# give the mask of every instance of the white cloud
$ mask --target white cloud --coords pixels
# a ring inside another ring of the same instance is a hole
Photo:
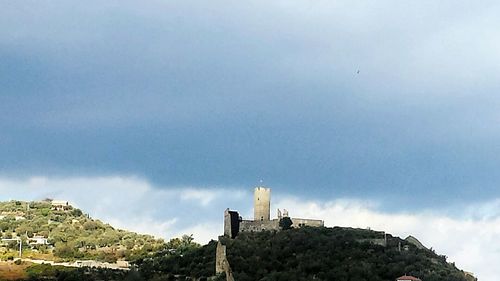
[[[205,190],[204,190],[187,189],[181,193],[181,199],[186,200],[194,200],[198,201],[204,206],[208,205],[211,201],[212,202],[216,195],[215,193]]]
[[[136,177],[113,177],[78,178],[58,178],[36,177],[21,179],[0,178],[0,200],[18,199],[23,200],[35,200],[47,197],[68,200],[92,216],[117,227],[168,239],[186,234],[193,234],[197,242],[205,243],[222,233],[222,212],[227,207],[239,210],[241,214],[251,214],[252,197],[250,191],[242,188],[220,188],[170,187],[156,188],[146,181]],[[461,269],[474,272],[483,281],[495,281],[498,270],[496,264],[500,257],[500,242],[497,238],[500,234],[500,199],[443,210],[421,210],[417,212],[396,212],[392,213],[381,211],[381,205],[376,201],[352,199],[332,199],[304,201],[294,197],[281,197],[277,195],[272,207],[287,208],[291,216],[324,219],[327,226],[344,226],[384,230],[394,235],[404,238],[412,234],[428,247],[434,248],[437,253],[445,255]]]
[[[211,240],[216,239],[223,233],[222,222],[222,217],[220,221],[206,222],[202,222],[199,224],[191,226],[190,227],[178,230],[174,235],[176,237],[180,237],[185,234],[189,235],[193,234],[197,241],[202,243],[206,243]]]
[[[236,191],[238,192],[231,191],[227,189],[210,189],[188,188],[184,188],[180,193],[180,198],[183,200],[198,202],[203,206],[207,206],[215,200],[222,198],[230,194],[232,197],[242,199],[245,193]]]

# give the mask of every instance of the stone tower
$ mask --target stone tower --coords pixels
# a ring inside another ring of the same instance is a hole
[[[270,219],[270,202],[271,190],[270,188],[260,187],[256,187],[254,191],[254,220],[257,221],[269,221]]]

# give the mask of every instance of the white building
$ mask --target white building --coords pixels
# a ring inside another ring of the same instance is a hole
[[[28,243],[31,245],[48,245],[48,239],[42,236],[35,236],[33,237],[28,239]]]
[[[63,211],[67,210],[71,208],[71,206],[68,201],[58,200],[53,200],[51,201],[52,209],[55,210],[59,211]]]

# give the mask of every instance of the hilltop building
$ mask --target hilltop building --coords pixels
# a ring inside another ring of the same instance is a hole
[[[253,231],[257,232],[267,230],[280,230],[280,221],[284,218],[289,218],[292,222],[292,227],[300,227],[305,226],[320,227],[324,226],[324,220],[296,218],[290,218],[286,209],[282,211],[277,209],[277,219],[271,219],[270,214],[271,190],[270,188],[262,187],[256,187],[254,190],[254,216],[253,220],[244,220],[237,211],[233,211],[228,208],[224,213],[224,235],[233,238],[235,238],[239,232],[251,232]]]
[[[52,210],[61,211],[66,211],[71,209],[72,207],[69,203],[68,201],[58,200],[52,200],[51,202]]]

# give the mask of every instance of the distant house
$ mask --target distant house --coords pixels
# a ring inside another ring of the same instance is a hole
[[[69,210],[71,207],[71,206],[68,201],[56,200],[51,200],[52,210],[63,211]]]
[[[35,236],[33,237],[28,239],[28,243],[31,245],[48,245],[48,239],[42,236]]]
[[[418,277],[403,275],[405,276],[402,276],[396,279],[396,281],[422,281],[421,279],[417,278]]]

